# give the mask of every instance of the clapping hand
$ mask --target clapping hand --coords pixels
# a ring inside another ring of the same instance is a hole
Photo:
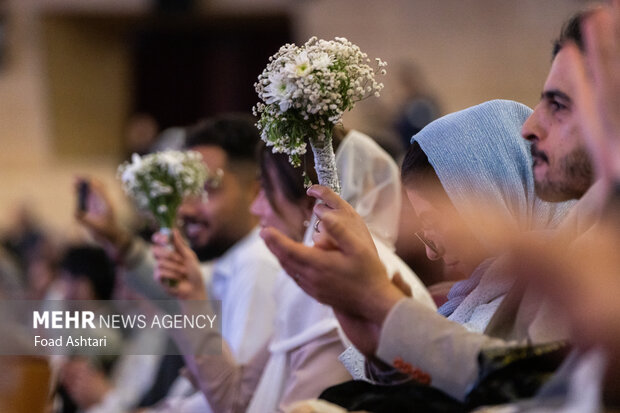
[[[380,260],[372,238],[363,220],[351,206],[328,188],[314,184],[308,191],[307,194],[323,201],[315,206],[314,211],[321,222],[317,225],[318,233],[314,235],[315,246],[310,247],[291,240],[274,228],[266,228],[261,231],[261,235],[270,249],[279,260],[282,266],[301,288],[318,301],[331,306],[337,311],[380,326],[394,304],[405,295],[389,281],[385,268]]]

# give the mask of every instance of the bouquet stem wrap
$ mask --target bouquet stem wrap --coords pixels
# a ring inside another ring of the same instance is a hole
[[[125,193],[133,198],[139,209],[149,212],[156,220],[160,228],[160,233],[165,234],[167,241],[166,247],[171,250],[175,249],[172,242],[172,229],[175,225],[177,211],[184,198],[190,196],[200,196],[204,194],[204,186],[207,179],[208,172],[200,153],[192,151],[181,152],[169,150],[141,156],[133,153],[131,162],[126,162],[119,166],[118,174],[122,182]],[[167,280],[168,285],[172,287],[176,285],[176,280]]]
[[[174,246],[172,242],[172,229],[168,227],[160,227],[159,232],[164,235],[166,236],[167,240],[166,248],[170,251],[174,251]],[[177,286],[179,281],[172,279],[167,278],[163,278],[162,277],[161,282],[167,285],[168,287],[173,288]]]
[[[340,187],[336,169],[335,154],[333,150],[331,135],[327,137],[327,138],[319,142],[312,140],[310,142],[314,157],[316,171],[319,184],[328,187],[338,194],[340,193]]]
[[[167,243],[166,247],[170,250],[174,249],[172,242],[172,229],[168,227],[160,227],[159,232],[167,237]]]

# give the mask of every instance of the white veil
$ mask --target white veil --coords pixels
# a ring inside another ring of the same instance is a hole
[[[336,162],[341,188],[341,197],[352,205],[365,221],[373,236],[380,256],[391,277],[398,270],[404,279],[411,286],[414,297],[434,308],[432,299],[421,282],[405,264],[393,253],[394,243],[397,237],[401,204],[401,189],[399,169],[394,160],[369,137],[357,131],[353,130],[346,135],[336,153]],[[261,413],[269,411],[275,411],[286,384],[287,374],[287,358],[290,351],[330,331],[339,327],[331,308],[317,302],[297,286],[286,273],[282,272],[276,282],[275,297],[277,304],[277,316],[274,336],[270,345],[271,356],[248,409],[249,413]],[[304,243],[311,246],[315,216],[304,236]]]
[[[400,171],[393,159],[373,140],[360,132],[354,130],[349,132],[339,147],[336,157],[336,161],[341,188],[341,197],[357,210],[374,236],[393,248],[398,234],[399,219],[401,206],[401,196]]]

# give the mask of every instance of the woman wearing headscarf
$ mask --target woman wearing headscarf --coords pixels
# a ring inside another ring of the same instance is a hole
[[[427,256],[431,259],[443,258],[447,267],[463,272],[467,279],[456,283],[448,295],[448,302],[439,308],[439,313],[473,331],[483,332],[514,280],[505,274],[505,260],[501,257],[507,246],[502,242],[506,235],[527,231],[540,231],[555,228],[566,214],[571,203],[560,204],[544,202],[535,196],[529,144],[520,137],[521,126],[532,110],[515,102],[497,100],[489,102],[445,116],[429,125],[412,138],[412,145],[403,163],[402,178],[411,202],[418,215],[426,216],[422,239],[426,241]],[[453,225],[448,230],[437,221],[444,219]],[[428,215],[437,217],[429,227]],[[420,212],[425,206],[430,206],[432,210]]]
[[[197,345],[203,348],[222,339],[217,332],[207,332],[191,342],[180,340],[186,360],[197,385],[206,397],[213,411],[222,412],[263,412],[281,411],[295,401],[317,396],[324,388],[350,379],[350,375],[338,361],[338,357],[346,347],[346,342],[331,308],[319,303],[309,296],[287,274],[282,273],[278,279],[274,293],[278,314],[270,346],[246,365],[237,365],[224,343],[221,354],[196,354]],[[419,279],[394,252],[394,242],[397,236],[401,189],[397,165],[370,137],[352,130],[343,139],[336,151],[336,162],[342,190],[342,197],[356,209],[373,233],[381,262],[391,275],[397,272],[419,302],[433,311],[435,307],[432,299]],[[273,226],[288,236],[311,245],[316,222],[312,216],[312,199],[306,196],[301,171],[290,167],[285,155],[272,153],[265,147],[261,153],[261,191],[250,210],[259,217],[262,227]],[[189,251],[175,234],[175,247],[189,255]],[[169,273],[165,277],[183,280],[184,275]]]
[[[337,312],[348,316],[355,322],[341,325],[357,347],[368,356],[375,356],[390,364],[400,358],[399,365],[420,369],[430,374],[434,386],[457,398],[463,398],[477,377],[477,357],[481,348],[488,345],[506,345],[506,339],[544,341],[563,334],[547,325],[542,328],[533,320],[539,312],[537,307],[513,307],[512,294],[506,296],[513,282],[505,273],[501,256],[506,251],[505,236],[516,232],[554,228],[570,206],[546,203],[535,197],[529,146],[520,136],[521,125],[532,111],[525,106],[511,101],[491,101],[444,117],[430,124],[414,137],[414,145],[405,161],[402,174],[408,195],[425,228],[421,235],[431,259],[443,259],[447,265],[472,277],[459,293],[450,296],[457,303],[439,314],[421,306],[387,283],[365,234],[360,229],[355,214],[332,193],[321,187],[312,188],[309,192],[324,201],[315,211],[322,220],[318,237],[332,237],[332,250],[312,249],[283,240],[274,230],[265,230],[261,234],[288,273],[296,273],[299,284],[321,302],[331,305]],[[360,285],[373,285],[373,291],[365,291]],[[459,323],[445,320],[446,315]],[[313,262],[320,262],[320,268],[315,268]]]

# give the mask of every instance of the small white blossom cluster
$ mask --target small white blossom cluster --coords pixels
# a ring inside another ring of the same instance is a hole
[[[375,81],[375,72],[367,55],[345,38],[338,37],[330,41],[322,40],[312,37],[301,47],[291,44],[286,44],[273,56],[255,84],[255,88],[262,102],[257,104],[253,109],[255,116],[260,116],[257,126],[261,131],[261,137],[275,152],[288,154],[292,164],[299,167],[302,156],[306,151],[306,137],[314,147],[330,140],[332,127],[340,121],[345,111],[352,109],[357,102],[373,95],[378,96],[384,85]],[[386,63],[376,58],[378,71],[384,76]]]
[[[193,151],[185,152],[169,150],[141,156],[133,153],[131,162],[125,162],[118,167],[118,175],[122,182],[125,193],[133,198],[139,208],[153,214],[162,228],[172,228],[175,222],[177,209],[185,197],[193,195],[197,196],[203,194],[204,186],[208,173],[200,153]]]

